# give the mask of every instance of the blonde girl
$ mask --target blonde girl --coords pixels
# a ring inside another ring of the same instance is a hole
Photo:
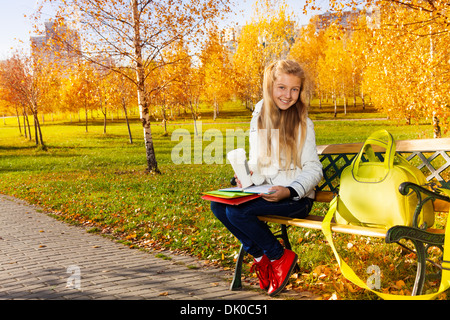
[[[303,218],[308,215],[313,205],[314,189],[322,178],[322,166],[317,154],[313,122],[308,118],[307,107],[303,99],[306,81],[304,72],[298,63],[290,60],[280,60],[271,64],[266,68],[264,76],[263,99],[255,107],[250,126],[250,151],[249,164],[253,174],[252,179],[256,184],[267,183],[273,185],[269,194],[262,194],[260,198],[238,206],[233,206],[212,202],[211,208],[216,217],[240,240],[246,252],[254,256],[254,268],[260,280],[260,287],[268,291],[269,295],[274,296],[284,289],[297,262],[297,255],[290,250],[284,249],[268,227],[256,217],[263,215],[276,215]]]

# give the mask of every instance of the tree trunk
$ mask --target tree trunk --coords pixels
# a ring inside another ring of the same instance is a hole
[[[37,147],[39,144],[38,127],[38,123],[37,114],[33,113],[34,125],[35,137],[35,141]]]
[[[122,98],[122,104],[124,112],[124,114],[126,121],[129,137],[130,144],[133,144],[133,140],[131,131],[128,117],[127,112],[127,108],[125,100],[125,98]]]
[[[103,134],[106,134],[107,115],[107,108],[106,103],[108,102],[103,102],[103,98],[102,94],[101,96],[100,94],[100,108],[101,112],[103,115]],[[103,110],[103,104],[104,103],[104,104],[105,106]]]
[[[86,133],[88,133],[88,110],[86,106],[86,103],[85,106],[85,123]]]
[[[145,85],[145,69],[142,57],[142,44],[140,32],[140,20],[141,18],[139,13],[138,2],[137,0],[131,0],[133,16],[134,38],[134,56],[136,63],[137,87],[139,110],[144,132],[144,138],[146,151],[147,165],[147,171],[149,172],[160,173],[157,164],[152,138],[149,108]]]
[[[19,112],[17,106],[15,108],[16,112],[16,116],[18,121],[19,130],[21,136],[22,135],[21,124]]]
[[[213,120],[215,121],[217,118],[219,113],[218,108],[218,104],[216,98],[214,99],[213,108]]]
[[[37,117],[36,118],[38,130],[40,141],[40,145],[41,145],[43,150],[47,150],[47,148],[45,144],[44,143],[41,129],[39,121]]]
[[[28,137],[30,141],[32,140],[31,129],[30,121],[29,120],[28,115],[26,115],[26,120],[28,128]]]
[[[323,94],[321,90],[320,89],[319,96],[319,109],[323,109],[322,108]]]
[[[439,119],[434,112],[433,117],[433,125],[434,131],[433,129],[434,137],[435,138],[441,138],[441,129],[439,123],[440,123]]]
[[[334,108],[334,118],[338,117],[337,116],[337,98],[335,93],[333,93],[333,97],[331,98],[333,98]]]
[[[164,135],[165,135],[169,134],[167,132],[167,126],[166,109],[166,105],[164,100],[162,108],[162,113],[164,128]]]
[[[191,114],[193,119],[194,124],[195,136],[198,136],[198,132],[196,120],[197,119],[197,115],[195,111],[194,112],[193,102],[192,104],[192,99],[189,100],[189,105],[191,110]]]
[[[363,110],[365,110],[365,99],[363,89],[361,89],[361,93],[362,105]]]
[[[103,134],[106,134],[106,127],[107,119],[107,115],[106,111],[102,114],[104,115],[104,119],[102,120],[104,120],[103,129]]]
[[[25,137],[27,137],[26,132],[28,127],[28,137],[31,142],[32,139],[31,134],[31,130],[28,115],[26,111],[26,110],[25,106],[23,110],[24,119],[25,135]]]
[[[41,146],[43,150],[47,150],[47,149],[44,143],[41,129],[39,121],[37,107],[35,106],[32,111],[33,113],[34,118],[35,130],[36,146],[42,145]]]
[[[24,130],[25,138],[29,137],[27,135],[27,130],[26,121],[27,123],[26,116],[26,112],[24,107],[22,112],[23,114],[23,120]]]
[[[343,96],[344,102],[344,113],[346,116],[347,112],[347,99],[345,95]]]

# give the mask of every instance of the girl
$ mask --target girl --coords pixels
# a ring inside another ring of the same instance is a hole
[[[265,223],[256,218],[261,215],[276,215],[299,218],[307,217],[313,204],[315,186],[322,180],[322,165],[317,155],[314,127],[307,115],[307,108],[302,98],[305,87],[305,75],[299,64],[293,61],[282,60],[273,63],[266,68],[263,86],[263,100],[256,105],[250,125],[250,146],[249,165],[252,172],[252,179],[257,185],[263,182],[273,185],[270,194],[263,194],[259,198],[238,206],[226,205],[212,201],[211,208],[214,214],[241,242],[246,252],[254,257],[253,268],[259,278],[261,289],[268,289],[269,295],[274,296],[284,289],[297,262],[297,255],[292,251],[284,249]]]

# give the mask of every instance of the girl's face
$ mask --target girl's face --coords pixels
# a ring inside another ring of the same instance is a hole
[[[296,103],[299,98],[300,94],[301,84],[301,80],[299,77],[289,74],[280,73],[277,78],[273,85],[273,99],[278,108],[282,110],[287,110]]]

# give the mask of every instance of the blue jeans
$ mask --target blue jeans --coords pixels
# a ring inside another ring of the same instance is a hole
[[[223,204],[215,202],[211,202],[211,209],[214,214],[224,225],[242,244],[245,251],[255,257],[260,257],[264,254],[271,260],[277,260],[283,255],[284,251],[283,247],[277,239],[272,233],[266,223],[259,220],[256,216],[269,215],[276,215],[294,218],[304,218],[308,216],[314,202],[311,198],[304,198],[298,201],[289,200],[285,200],[278,202],[269,202],[261,198],[253,200],[237,206]]]

